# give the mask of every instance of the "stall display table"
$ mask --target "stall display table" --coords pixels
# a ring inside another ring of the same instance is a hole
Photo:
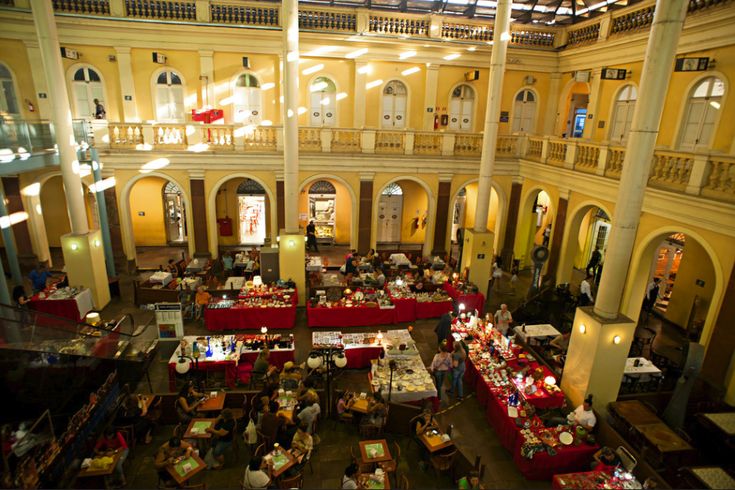
[[[538,339],[545,339],[551,337],[556,337],[562,334],[557,329],[549,324],[540,324],[536,325],[532,325],[518,326],[514,327],[514,332],[525,342]]]
[[[484,313],[485,299],[484,295],[480,292],[474,293],[468,293],[462,292],[453,284],[449,282],[445,282],[443,285],[449,296],[454,300],[456,304],[465,304],[465,311],[472,311],[476,309],[481,315]]]
[[[385,325],[397,323],[396,317],[395,308],[385,308],[361,306],[352,307],[340,306],[334,306],[330,307],[318,306],[314,307],[307,305],[307,318],[309,327],[343,327],[362,326]]]
[[[208,331],[258,329],[265,326],[271,329],[291,329],[295,326],[296,310],[298,302],[298,294],[295,289],[288,293],[289,298],[284,299],[289,306],[251,306],[246,302],[238,300],[223,300],[217,303],[210,304],[204,311],[205,325]],[[283,296],[284,292],[280,291],[272,294]]]
[[[224,288],[226,290],[235,290],[239,291],[244,287],[246,279],[244,276],[232,276],[227,278]]]
[[[88,312],[92,311],[93,307],[93,300],[91,290],[86,288],[78,291],[74,288],[66,288],[57,290],[52,287],[31,297],[28,303],[29,307],[34,310],[65,318],[77,322],[82,321]]]
[[[346,368],[355,369],[367,368],[371,365],[371,361],[380,358],[382,354],[387,359],[396,359],[414,357],[418,356],[419,352],[408,330],[393,330],[382,332],[383,338],[380,342],[375,332],[367,333],[343,333],[339,331],[312,332],[312,347],[316,349],[327,348],[344,349],[347,360]],[[401,351],[399,347],[405,343],[406,349]]]
[[[148,278],[151,283],[159,283],[165,286],[169,284],[173,279],[173,276],[170,272],[164,271],[157,271]]]
[[[416,320],[416,308],[417,302],[415,298],[396,298],[391,295],[391,301],[395,307],[395,321],[399,323],[402,322],[411,322]]]
[[[452,300],[447,300],[445,301],[417,301],[416,306],[416,318],[419,319],[438,318],[448,312],[453,310]]]
[[[246,335],[235,335],[236,345],[235,353],[222,353],[220,349],[215,349],[212,356],[207,357],[205,347],[201,349],[199,359],[192,362],[190,369],[205,373],[209,371],[218,372],[224,372],[225,384],[228,388],[235,388],[237,381],[237,367],[239,362],[246,362],[253,365],[261,349],[251,349],[248,344],[255,340],[260,340],[264,336]],[[289,341],[290,347],[283,348],[275,344],[270,350],[269,363],[276,366],[280,369],[288,361],[295,361],[295,350],[293,342]],[[176,366],[181,354],[181,346],[180,344],[170,358],[168,363],[169,383],[169,391],[176,392]],[[191,350],[194,342],[202,342],[202,337],[187,336],[183,339],[187,345],[187,356],[191,356]],[[278,336],[269,336],[272,340],[277,340]],[[225,336],[229,338],[234,336]]]
[[[320,272],[324,266],[321,256],[309,256],[308,261],[306,265],[306,272]]]
[[[626,359],[626,363],[624,371],[624,375],[634,376],[649,375],[660,376],[663,372],[650,361],[642,357],[637,358],[630,358]]]
[[[604,470],[599,470],[577,473],[557,474],[553,476],[552,483],[552,488],[556,490],[591,489],[598,488],[621,490],[630,490],[641,489],[642,485],[629,473],[623,472],[619,472],[611,468],[612,471]]]
[[[181,294],[180,284],[177,280],[173,280],[164,286],[160,283],[152,282],[150,280],[141,282],[138,281],[134,282],[134,300],[136,305],[141,305],[161,303],[175,303],[180,302]]]
[[[723,468],[714,466],[703,466],[699,467],[688,467],[684,469],[695,478],[698,489],[699,488],[716,489],[731,489],[735,488],[735,479],[727,472]]]
[[[369,378],[374,392],[380,391],[384,399],[388,400],[390,391],[390,401],[400,403],[416,402],[427,399],[437,398],[437,391],[432,378],[420,358],[407,360],[397,360],[397,369],[393,372],[392,383],[389,362],[385,361],[373,363]]]

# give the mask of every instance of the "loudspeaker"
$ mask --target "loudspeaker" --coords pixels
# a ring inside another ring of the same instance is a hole
[[[242,64],[244,68],[249,69],[250,67],[249,58],[247,57],[242,57]]]
[[[260,249],[261,269],[261,276],[264,283],[268,283],[276,281],[280,279],[279,260],[279,248],[269,248],[263,247]]]

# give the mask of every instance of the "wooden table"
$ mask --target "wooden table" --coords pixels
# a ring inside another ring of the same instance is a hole
[[[197,411],[204,412],[214,412],[221,411],[224,406],[226,395],[225,391],[218,391],[213,398],[209,393],[209,398],[202,403],[197,407]]]
[[[289,420],[293,421],[293,412],[297,404],[297,400],[295,395],[280,394],[276,400],[279,405],[278,415],[283,415]]]
[[[706,413],[700,415],[703,417],[725,435],[729,437],[735,436],[735,412],[727,412],[723,413]]]
[[[359,443],[361,454],[362,462],[366,464],[377,463],[391,461],[392,457],[389,450],[387,442],[384,438],[380,440],[374,440],[360,441]],[[375,456],[371,457],[370,454],[370,450],[375,450]]]
[[[367,398],[357,398],[352,400],[354,401],[349,408],[351,411],[363,414],[367,414],[368,410],[369,402]]]
[[[194,476],[202,471],[206,468],[206,464],[200,457],[193,453],[188,458],[184,458],[180,462],[167,466],[166,468],[169,473],[176,482],[177,486],[181,487]]]
[[[273,478],[278,478],[289,469],[296,464],[296,460],[292,454],[281,447],[279,447],[268,453],[264,458],[271,469]]]
[[[693,450],[694,448],[690,445],[663,422],[652,424],[639,425],[636,428],[645,438],[653,446],[661,453],[670,453]]]
[[[364,473],[359,475],[358,480],[360,484],[360,488],[365,489],[390,489],[390,479],[387,473],[383,473],[382,478],[377,476],[373,473]]]
[[[451,439],[445,441],[441,436],[445,435],[437,430],[433,430],[429,429],[431,430],[426,431],[419,435],[419,439],[429,451],[430,453],[434,453],[441,450],[454,445]]]
[[[655,423],[660,423],[661,421],[650,409],[641,402],[637,400],[624,401],[614,402],[610,404],[610,410],[631,426],[634,427],[641,425]]]
[[[697,481],[697,487],[711,489],[730,489],[735,488],[735,479],[722,468],[715,466],[704,466],[702,467],[688,467],[684,469]]]
[[[90,467],[83,469],[79,472],[77,477],[85,479],[84,483],[78,485],[83,488],[109,488],[109,482],[108,478],[113,474],[123,453],[119,451],[110,456],[112,457],[112,463],[102,469],[94,469]]]
[[[216,418],[193,418],[191,421],[182,439],[211,439],[212,434],[203,429],[207,427],[213,427],[216,421]]]

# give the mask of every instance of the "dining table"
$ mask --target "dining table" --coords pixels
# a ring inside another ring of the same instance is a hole
[[[192,453],[189,457],[185,457],[173,464],[166,466],[166,469],[175,481],[180,489],[192,478],[204,470],[207,465],[196,453]]]
[[[361,473],[358,477],[358,481],[361,489],[390,489],[390,479],[386,473]]]
[[[384,438],[379,440],[370,440],[360,441],[359,443],[361,459],[364,464],[370,464],[390,461],[393,459],[390,452],[387,441]]]
[[[271,469],[272,478],[278,478],[295,465],[298,462],[291,452],[286,450],[280,446],[275,448],[263,458]]]
[[[202,412],[218,412],[222,410],[224,406],[226,395],[225,391],[213,391],[208,394],[208,398],[197,407],[197,411]]]
[[[113,474],[117,465],[122,455],[122,451],[117,451],[106,457],[110,457],[110,462],[103,466],[98,466],[94,461],[99,461],[103,456],[97,456],[89,461],[90,465],[80,470],[77,476],[78,479],[83,479],[83,483],[78,486],[86,488],[110,488],[110,478]]]
[[[624,370],[624,374],[630,376],[640,376],[644,375],[659,376],[663,373],[653,362],[643,357],[626,358],[626,364]]]
[[[700,466],[696,467],[685,467],[684,471],[693,478],[696,488],[717,489],[731,489],[735,488],[735,480],[731,474],[721,467],[715,466]]]
[[[429,428],[429,429],[420,434],[418,438],[430,453],[434,453],[450,447],[454,446],[454,442],[449,436],[449,435],[435,428]]]

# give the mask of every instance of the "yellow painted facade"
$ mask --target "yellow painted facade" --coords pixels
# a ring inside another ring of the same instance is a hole
[[[167,242],[163,198],[163,189],[166,184],[166,180],[158,177],[146,177],[135,183],[130,193],[131,215],[136,246],[165,246]]]

